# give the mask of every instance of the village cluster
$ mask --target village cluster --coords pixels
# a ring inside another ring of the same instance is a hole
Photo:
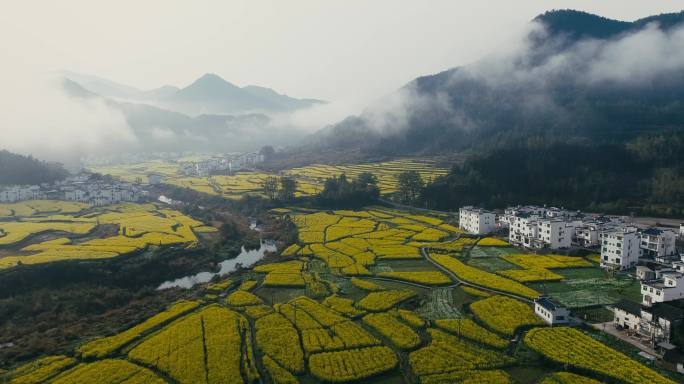
[[[139,185],[110,179],[97,178],[86,172],[51,183],[45,183],[37,185],[22,185],[0,186],[0,203],[12,203],[29,200],[57,200],[78,202],[96,206],[102,206],[116,204],[124,202],[139,202],[147,193],[141,189]]]
[[[633,222],[625,217],[590,214],[553,207],[527,206],[510,207],[499,213],[469,206],[459,209],[460,227],[471,234],[508,233],[509,244],[542,252],[551,251],[588,251],[600,254],[600,266],[611,272],[629,273],[640,280],[642,299],[640,303],[624,300],[608,307],[613,310],[615,328],[630,337],[646,342],[656,349],[667,350],[675,349],[672,338],[674,329],[684,323],[684,253],[679,253],[676,244],[678,237],[684,240],[684,222],[677,227],[644,226]],[[568,310],[547,298],[536,299],[535,312],[549,324],[568,322]]]
[[[222,174],[253,169],[258,164],[264,161],[264,155],[256,152],[241,154],[228,154],[195,161],[185,161],[179,163],[179,172],[185,176],[200,177],[205,177],[216,174]]]

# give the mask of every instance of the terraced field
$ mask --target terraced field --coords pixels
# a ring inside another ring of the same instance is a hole
[[[292,220],[299,230],[297,244],[284,244],[280,256],[231,276],[228,280],[207,285],[202,299],[180,301],[165,311],[131,328],[79,344],[70,355],[39,358],[4,374],[7,382],[39,382],[72,383],[94,380],[99,382],[250,383],[382,382],[387,383],[498,383],[531,382],[526,372],[531,368],[544,371],[537,382],[552,383],[561,380],[589,380],[588,374],[618,383],[632,383],[637,381],[670,384],[678,381],[597,341],[581,330],[545,327],[533,312],[529,299],[538,294],[531,283],[522,282],[466,264],[478,239],[467,238],[454,228],[450,216],[431,216],[377,207],[359,211],[335,211],[273,210],[273,214]],[[523,271],[547,268],[557,271],[587,269],[580,258],[523,256],[519,250],[486,257],[509,257],[510,268]],[[575,351],[568,356],[553,346],[555,337],[562,343],[562,349]],[[488,247],[506,247],[502,243],[490,240]],[[373,267],[379,263],[387,267],[380,270]],[[524,358],[517,353],[526,350]]]
[[[12,268],[20,264],[24,265],[39,264],[69,260],[83,260],[106,259],[139,251],[151,246],[177,245],[191,248],[198,243],[197,233],[215,232],[216,230],[177,211],[171,210],[152,204],[123,204],[97,208],[78,203],[55,201],[30,201],[22,203],[0,205],[0,210],[6,213],[0,220],[0,269]]]
[[[262,184],[265,179],[275,175],[267,172],[239,172],[235,174],[226,176],[188,177],[181,175],[178,170],[178,163],[159,160],[133,164],[126,164],[111,166],[95,166],[89,167],[92,171],[117,177],[130,182],[139,181],[143,183],[147,183],[149,174],[155,173],[163,176],[165,183],[195,190],[199,192],[215,195],[219,195],[229,199],[240,199],[244,194],[262,195]],[[417,159],[397,160],[385,162],[329,166],[331,165],[314,165],[286,170],[283,174],[296,177],[298,186],[296,196],[303,196],[314,195],[321,191],[325,179],[334,176],[338,176],[344,173],[350,178],[354,178],[363,172],[370,172],[378,177],[379,185],[382,194],[389,194],[395,192],[397,188],[397,181],[396,176],[401,172],[407,170],[417,170],[425,181],[433,180],[439,176],[447,174],[448,169],[436,166],[434,160],[426,159]]]
[[[299,177],[318,181],[319,183],[332,176],[338,176],[344,173],[349,177],[353,179],[361,173],[366,172],[372,173],[378,177],[378,186],[383,194],[394,193],[397,189],[397,183],[396,176],[403,171],[412,170],[418,171],[424,181],[434,180],[439,176],[445,175],[449,172],[446,168],[436,167],[434,161],[428,159],[410,160],[397,160],[385,162],[347,165],[313,165],[290,169],[284,173]]]

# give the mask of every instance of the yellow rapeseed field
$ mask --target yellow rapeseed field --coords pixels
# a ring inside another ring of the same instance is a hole
[[[56,356],[49,356],[38,359],[20,366],[7,374],[7,376],[12,384],[31,384],[44,382],[50,377],[67,368],[76,364],[77,360],[73,358],[62,355]]]
[[[146,332],[166,322],[190,311],[198,307],[199,303],[195,301],[181,301],[168,309],[155,315],[147,320],[120,333],[113,336],[97,339],[84,344],[77,348],[77,352],[86,358],[96,357],[101,358],[109,355],[134,340],[140,337]]]
[[[312,355],[309,359],[309,368],[312,374],[319,379],[331,382],[343,382],[367,378],[392,369],[398,364],[398,358],[390,348],[383,346],[354,349],[335,352],[325,352]]]
[[[625,355],[607,346],[576,329],[565,327],[556,327],[552,328],[536,328],[529,331],[525,336],[524,341],[529,347],[552,360],[564,364],[606,375],[626,383],[639,384],[643,383],[662,384],[674,384],[675,382],[657,373],[651,369],[631,359]]]
[[[56,377],[51,383],[60,384],[103,383],[101,384],[118,384],[123,382],[133,384],[162,384],[166,382],[152,371],[124,360],[116,359],[106,359],[90,363],[83,363],[70,370],[63,373]]]
[[[397,318],[391,314],[387,313],[372,313],[363,317],[364,322],[375,329],[381,334],[392,342],[396,347],[403,349],[412,349],[420,345],[421,341],[420,336],[408,326],[397,320]]]
[[[479,369],[489,369],[502,367],[511,363],[515,360],[500,352],[482,348],[439,330],[431,328],[427,330],[431,337],[430,345],[422,348],[409,354],[410,365],[414,373],[420,376],[449,373],[449,372]]]
[[[518,300],[504,296],[497,295],[474,302],[469,306],[474,315],[491,329],[506,335],[513,336],[519,327],[537,325],[543,325],[542,320],[536,316],[530,306]]]
[[[497,348],[505,348],[510,343],[496,334],[480,326],[471,319],[444,319],[442,320],[436,320],[435,325],[440,328],[458,336],[462,336],[473,341],[491,346]]]
[[[55,215],[44,216],[36,213],[30,216],[19,218],[19,221],[7,221],[0,223],[0,245],[11,246],[26,240],[31,236],[42,233],[68,234],[76,238],[84,237],[100,225],[112,225],[118,227],[118,235],[110,237],[98,238],[77,242],[65,237],[27,245],[16,254],[0,258],[0,269],[13,267],[20,263],[27,265],[69,260],[106,259],[144,249],[149,246],[156,246],[180,244],[192,247],[198,241],[193,231],[198,227],[202,233],[207,233],[206,227],[200,222],[173,210],[161,209],[152,204],[140,204],[126,203],[97,209],[85,216]],[[32,207],[54,209],[54,201],[43,204],[39,201],[31,201]],[[66,205],[60,212],[77,210],[81,211],[83,207]]]
[[[438,263],[452,272],[464,281],[477,285],[492,289],[511,293],[530,298],[536,298],[540,293],[517,282],[467,265],[452,257],[447,255],[434,254],[431,257]]]

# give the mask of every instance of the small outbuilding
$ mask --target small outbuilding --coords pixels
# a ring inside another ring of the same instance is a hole
[[[535,314],[538,316],[548,324],[551,325],[568,324],[569,322],[570,313],[568,309],[554,302],[549,297],[540,297],[535,300]]]

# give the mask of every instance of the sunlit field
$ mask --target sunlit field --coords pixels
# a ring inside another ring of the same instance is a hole
[[[302,211],[296,208],[272,210],[273,217],[292,221],[298,228],[298,242],[285,245],[278,256],[220,282],[208,284],[204,298],[177,302],[165,311],[122,331],[83,342],[69,354],[38,359],[7,373],[11,382],[119,382],[122,376],[134,378],[125,382],[244,383],[268,382],[281,383],[335,382],[498,383],[532,382],[522,368],[549,362],[535,382],[594,382],[586,375],[626,383],[675,383],[641,362],[595,339],[592,334],[580,329],[549,328],[534,314],[531,299],[541,294],[511,270],[524,274],[547,270],[536,277],[557,281],[552,271],[599,268],[582,257],[529,255],[498,239],[469,237],[456,228],[452,216],[419,214],[373,206],[366,210]],[[151,207],[136,209],[124,208],[83,216],[109,222],[141,221],[137,234],[155,230],[166,236],[174,235],[161,224],[175,219],[191,231],[202,224]],[[500,271],[484,270],[470,264],[471,260],[498,258],[509,267]],[[562,351],[554,346],[557,341],[563,344]],[[152,222],[151,215],[159,217],[160,222]]]
[[[211,195],[221,196],[230,199],[238,199],[246,194],[255,195],[263,195],[262,182],[268,177],[278,175],[259,171],[246,171],[224,176],[219,175],[206,177],[188,177],[178,173],[178,162],[168,162],[159,160],[133,164],[126,164],[111,166],[91,166],[90,171],[111,175],[125,181],[147,183],[150,174],[158,174],[163,176],[165,183],[194,190]],[[370,172],[378,178],[378,186],[382,194],[390,194],[397,191],[397,175],[403,171],[412,170],[418,171],[425,182],[434,180],[440,176],[447,175],[448,169],[437,166],[433,160],[426,159],[384,161],[383,162],[348,165],[314,165],[286,170],[281,174],[295,177],[297,181],[297,187],[296,196],[308,196],[317,194],[322,190],[325,179],[343,174],[352,179],[356,177],[363,172]]]
[[[0,269],[12,268],[18,265],[42,264],[59,261],[105,259],[140,251],[152,246],[164,246],[175,245],[185,247],[194,247],[198,241],[196,233],[216,232],[215,228],[206,226],[202,223],[176,211],[164,208],[154,204],[122,204],[99,208],[78,203],[55,201],[30,201],[16,204],[0,205],[0,211],[4,212],[0,226]]]

